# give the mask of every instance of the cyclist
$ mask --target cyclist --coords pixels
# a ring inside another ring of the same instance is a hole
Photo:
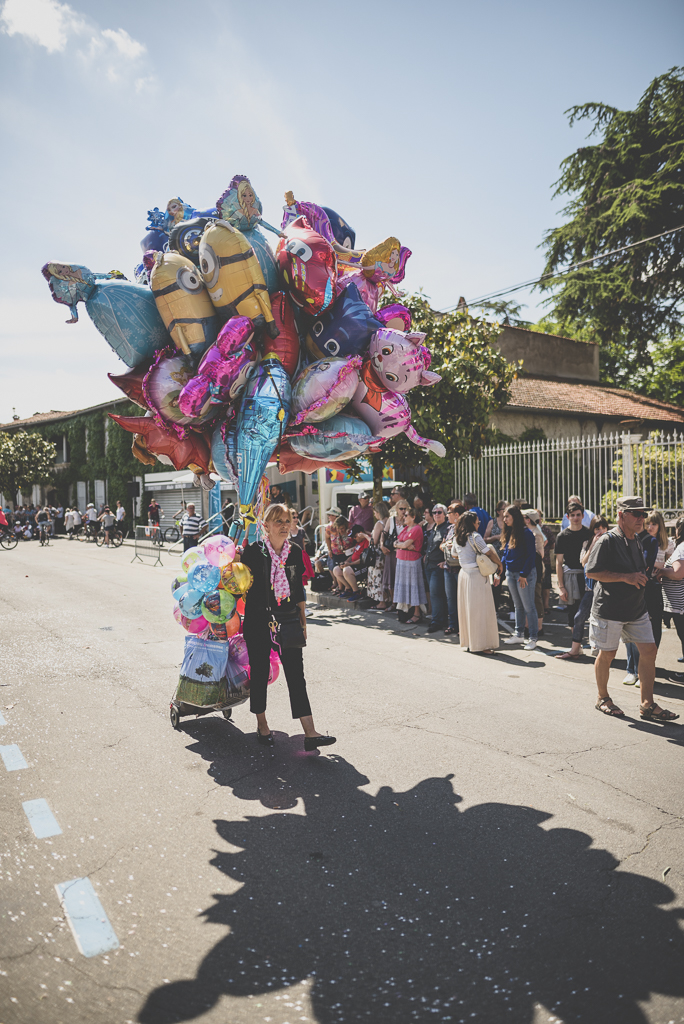
[[[36,525],[38,529],[40,538],[42,544],[47,538],[49,541],[49,537],[53,520],[49,507],[45,506],[43,509],[38,511],[36,515]]]
[[[97,518],[100,523],[101,521],[104,531],[105,546],[111,546],[111,534],[113,530],[115,522],[115,517],[108,506],[105,506],[102,514]]]
[[[151,529],[153,540],[157,540],[157,538],[161,544],[160,533],[160,517],[164,518],[164,512],[154,498],[152,498],[148,507],[148,525]]]
[[[115,512],[116,518],[116,522],[118,527],[123,534],[124,531],[124,522],[126,514],[126,511],[120,500],[117,500],[117,506]]]
[[[92,502],[87,505],[85,516],[86,520],[86,532],[88,537],[92,537],[94,538],[99,529],[98,516],[97,512],[93,503]]]
[[[81,513],[75,505],[72,511],[72,528],[69,534],[69,539],[78,536],[83,530]]]

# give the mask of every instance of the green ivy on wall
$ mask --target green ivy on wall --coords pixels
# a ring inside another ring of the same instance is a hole
[[[73,485],[72,500],[76,499],[76,481],[88,482],[89,501],[93,499],[94,480],[107,480],[107,499],[113,507],[118,499],[122,501],[130,523],[132,515],[132,500],[127,493],[127,483],[138,476],[157,471],[168,471],[168,467],[158,462],[154,467],[142,465],[131,453],[133,436],[108,417],[109,411],[128,416],[140,416],[140,408],[132,402],[116,403],[37,427],[35,432],[56,443],[59,453],[62,449],[62,437],[66,435],[68,444],[67,463],[61,468],[58,462],[53,475],[54,488],[62,504],[68,505],[70,485]]]

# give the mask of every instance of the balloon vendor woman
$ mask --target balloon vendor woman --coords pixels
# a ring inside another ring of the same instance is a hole
[[[335,737],[321,735],[315,728],[307,692],[303,663],[303,648],[306,644],[305,592],[303,583],[304,563],[301,548],[288,540],[292,524],[291,511],[286,504],[271,504],[266,508],[260,526],[264,538],[246,546],[241,561],[251,570],[254,581],[245,598],[243,633],[248,649],[250,669],[250,709],[257,717],[257,738],[259,743],[269,746],[274,745],[274,735],[267,722],[266,709],[271,648],[278,649],[288,688],[293,719],[299,718],[305,735],[304,748],[308,751],[335,743]]]

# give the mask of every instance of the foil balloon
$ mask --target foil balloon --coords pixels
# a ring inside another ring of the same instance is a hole
[[[204,542],[203,546],[204,554],[211,566],[216,568],[217,573],[215,587],[219,587],[220,573],[220,569],[230,564],[235,557],[236,551],[234,542],[229,538],[221,534],[216,534],[211,536]]]
[[[190,588],[200,591],[205,594],[216,589],[218,587],[220,579],[220,572],[218,568],[208,560],[207,562],[197,562],[190,568],[187,574],[187,581]],[[206,544],[204,550],[205,557],[207,557]]]
[[[198,547],[193,547],[185,551],[181,563],[182,569],[187,573],[196,564],[206,562],[202,549]]]
[[[271,296],[271,303],[274,320],[279,332],[278,338],[264,340],[264,358],[276,358],[280,360],[287,374],[291,379],[298,366],[300,353],[300,343],[292,307],[288,298],[283,292],[277,292]]]
[[[281,664],[280,659],[277,653],[274,649],[271,649],[269,656],[269,672],[268,685],[270,685],[276,681],[279,675]]]
[[[188,583],[188,578],[187,573],[183,572],[173,579],[171,587],[173,593],[183,586]]]
[[[411,254],[409,249],[401,245],[397,238],[389,237],[383,242],[365,252],[361,260],[361,268],[345,276],[342,281],[355,283],[359,290],[361,297],[374,314],[377,310],[383,290],[386,286],[394,294],[395,290],[394,286],[404,280],[406,263]]]
[[[281,275],[286,290],[295,304],[313,316],[317,316],[332,305],[337,281],[337,259],[331,243],[312,229],[308,220],[303,216],[297,218],[287,229],[286,237],[279,242],[276,254]]]
[[[194,619],[199,617],[202,613],[202,602],[204,598],[204,592],[191,588],[182,593],[178,600],[179,607],[183,615],[188,619]]]
[[[247,593],[253,582],[253,577],[250,569],[240,562],[233,562],[232,564],[225,567],[221,570],[221,587],[236,596],[243,595]]]
[[[236,433],[238,486],[241,514],[249,521],[254,521],[252,506],[264,471],[276,449],[290,416],[291,398],[291,386],[289,378],[279,360],[269,358],[261,363],[249,384],[241,405],[237,420]]]
[[[202,603],[202,613],[209,623],[224,623],[231,618],[235,610],[236,600],[235,596],[224,589],[215,589],[205,594]]]
[[[144,252],[151,251],[162,251],[165,247],[168,241],[168,237],[165,231],[158,228],[151,228],[140,241],[141,250]]]
[[[249,678],[250,667],[246,642],[243,635],[237,634],[228,640],[229,648],[229,659],[238,667],[244,671],[247,679]]]
[[[327,214],[335,240],[343,248],[350,250],[355,249],[356,236],[355,232],[346,222],[343,218],[332,209],[328,207],[323,207],[324,212]]]
[[[307,333],[306,342],[308,351],[312,358],[317,359],[327,355],[338,356],[364,355],[368,348],[372,335],[382,327],[380,320],[373,316],[369,308],[362,299],[356,284],[350,283],[340,294],[330,310],[312,323]]]
[[[281,445],[279,461],[280,473],[285,474],[295,472],[314,473],[324,467],[344,473],[348,468],[347,462],[329,460],[313,460],[297,454],[293,452],[287,440]]]
[[[383,327],[409,332],[411,330],[412,318],[411,314],[407,307],[399,303],[394,303],[379,309],[376,313],[376,317],[381,323]]]
[[[148,407],[143,394],[143,380],[150,367],[151,362],[146,360],[138,366],[128,371],[127,373],[119,375],[108,373],[108,378],[133,402],[147,411]]]
[[[184,618],[183,626],[189,632],[196,635],[204,633],[208,629],[209,624],[206,618],[201,614],[195,618]]]
[[[431,361],[431,354],[423,344],[426,335],[421,332],[405,332],[389,329],[383,329],[376,332],[370,343],[368,354],[373,373],[368,375],[382,389],[395,392],[405,393],[415,386],[431,386],[442,380],[440,375],[428,369]]]
[[[150,286],[160,315],[177,349],[186,355],[203,353],[216,339],[218,331],[218,320],[198,269],[189,259],[177,252],[156,253],[150,276]]]
[[[440,442],[421,437],[411,425],[411,411],[407,400],[403,394],[381,390],[374,393],[368,391],[366,384],[362,380],[351,404],[353,410],[368,426],[373,433],[384,438],[391,437],[403,432],[407,435],[408,439],[420,447],[433,452],[440,457],[444,457],[447,451]]]
[[[219,218],[225,220],[242,233],[253,249],[262,271],[269,293],[278,291],[278,270],[274,255],[258,226],[261,222],[270,230],[277,231],[262,221],[262,205],[249,179],[243,175],[235,175],[226,190],[218,200],[216,205]]]
[[[143,393],[148,407],[159,424],[170,426],[182,437],[186,436],[188,427],[198,427],[209,421],[218,411],[217,407],[210,405],[195,416],[184,414],[179,404],[180,395],[184,387],[194,376],[194,366],[191,358],[169,346],[158,353],[156,359],[143,379]]]
[[[360,418],[342,413],[330,418],[316,428],[308,428],[307,432],[298,435],[288,434],[288,442],[292,450],[297,454],[320,462],[330,460],[336,461],[350,459],[362,454],[372,446],[382,442],[382,437],[374,434],[365,422]]]
[[[211,456],[216,472],[222,479],[231,484],[237,489],[238,485],[237,466],[237,447],[235,426],[219,423],[214,429],[211,440]]]
[[[216,407],[233,401],[242,394],[249,379],[253,374],[260,357],[253,342],[254,331],[252,323],[247,317],[234,317],[229,320],[220,331],[217,341],[205,354],[198,368],[197,374],[186,383],[180,393],[178,402],[181,413],[195,417],[211,416]]]
[[[77,303],[84,300],[87,312],[96,327],[111,347],[127,366],[134,367],[152,357],[157,350],[168,343],[168,334],[148,288],[123,280],[118,276],[95,274],[83,266],[50,262],[44,265],[42,272],[48,283],[54,300],[69,307],[72,316],[66,323],[76,323],[78,319]]]
[[[248,316],[256,327],[263,328],[270,336],[275,336],[276,328],[262,271],[251,247],[242,233],[227,222],[217,220],[208,222],[199,245],[199,268],[215,309],[224,320],[234,315]]]
[[[285,195],[285,204],[281,226],[282,232],[294,224],[298,218],[304,217],[313,231],[320,235],[332,245],[336,242],[335,236],[326,210],[316,204],[307,202],[295,201],[293,191],[287,191]]]
[[[199,475],[210,473],[210,453],[209,444],[202,434],[191,432],[184,438],[180,438],[173,429],[156,423],[152,417],[127,417],[109,413],[109,416],[125,430],[135,435],[133,446],[133,454],[144,464],[151,464],[148,458],[144,458],[144,453],[150,453],[161,460],[165,460],[177,470],[188,469]]]
[[[205,217],[199,217],[183,221],[176,224],[171,231],[168,240],[169,249],[179,253],[195,265],[199,267],[199,243],[209,218]]]
[[[359,383],[359,370],[362,364],[360,355],[349,359],[321,359],[305,367],[294,382],[292,392],[292,402],[293,424],[316,423],[328,419],[340,411],[353,397]]]

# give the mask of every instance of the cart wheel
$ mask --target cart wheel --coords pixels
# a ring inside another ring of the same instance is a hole
[[[173,705],[170,710],[170,720],[173,728],[178,729],[180,722],[180,715],[178,709]]]
[[[232,708],[227,708],[222,711],[223,716],[226,720],[230,720],[232,717]]]

